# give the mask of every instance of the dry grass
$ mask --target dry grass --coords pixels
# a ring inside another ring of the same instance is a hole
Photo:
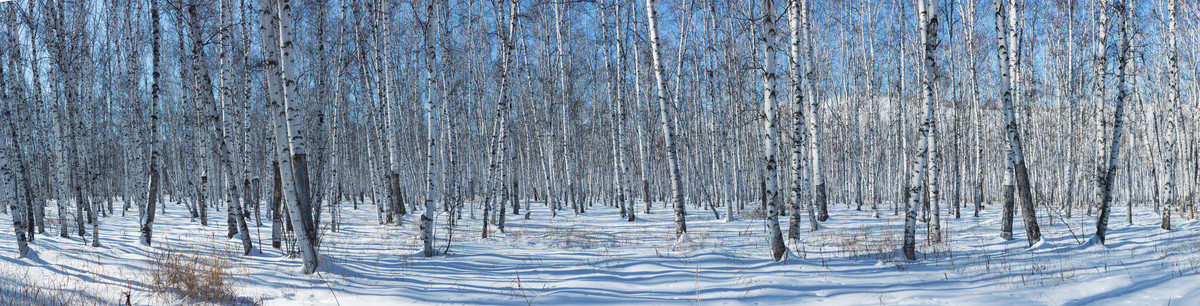
[[[595,230],[584,229],[574,226],[570,226],[564,228],[556,227],[548,228],[545,234],[549,241],[549,245],[564,248],[581,248],[588,249],[600,247],[617,247],[616,241],[607,237]]]
[[[856,260],[890,261],[894,260],[896,250],[901,249],[896,243],[901,240],[898,234],[893,233],[871,234],[873,233],[862,231],[836,230],[828,230],[819,233],[821,241],[827,241],[833,249],[833,254],[849,259]]]
[[[233,288],[233,279],[230,271],[230,264],[231,254],[226,251],[219,251],[207,256],[195,254],[185,254],[173,249],[153,253],[153,265],[150,271],[151,285],[155,293],[178,297],[192,302],[220,304],[224,305],[237,304],[242,305],[255,303],[247,299],[239,298]]]
[[[35,286],[30,286],[26,284],[19,284],[4,282],[0,282],[0,305],[66,305],[70,304],[64,298],[63,291],[57,290],[50,290]],[[83,301],[77,301],[74,303],[79,303]]]
[[[37,279],[27,273],[21,274],[16,271],[0,271],[0,305],[97,305],[110,304],[111,302],[96,296],[89,295],[81,284],[62,277],[57,277]]]

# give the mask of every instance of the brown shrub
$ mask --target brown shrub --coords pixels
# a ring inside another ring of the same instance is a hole
[[[204,303],[229,304],[254,304],[246,299],[238,298],[233,289],[230,268],[230,253],[226,251],[218,251],[210,256],[188,255],[172,249],[156,252],[153,256],[153,265],[150,271],[152,287],[156,293],[174,295],[187,300]]]

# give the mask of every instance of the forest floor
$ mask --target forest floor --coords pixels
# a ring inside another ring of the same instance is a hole
[[[1092,218],[1079,213],[1065,226],[1059,216],[1041,218],[1045,242],[1030,248],[1018,213],[1012,241],[998,238],[998,208],[990,205],[979,218],[970,216],[966,207],[961,219],[943,215],[946,241],[932,246],[925,240],[925,224],[920,224],[918,261],[906,261],[899,252],[903,222],[888,205],[880,218],[842,205],[830,206],[831,216],[818,232],[803,232],[799,240],[788,241],[789,257],[780,264],[770,261],[762,219],[714,220],[712,212],[689,207],[687,239],[674,239],[673,213],[659,203],[650,214],[638,214],[635,223],[619,219],[617,209],[596,205],[578,217],[567,211],[552,219],[545,206],[534,204],[531,218],[508,214],[506,232],[480,239],[481,223],[467,212],[454,231],[448,253],[426,258],[421,255],[415,214],[406,215],[401,226],[379,225],[373,204],[354,210],[344,203],[341,229],[333,233],[323,221],[320,269],[313,276],[300,274],[300,260],[270,247],[270,224],[251,229],[257,250],[242,257],[238,238],[226,239],[225,212],[212,212],[207,228],[189,220],[183,206],[171,203],[154,223],[154,246],[139,245],[136,211],[101,219],[101,247],[92,247],[77,237],[59,238],[56,222],[47,217],[47,232],[31,244],[36,255],[17,260],[12,230],[0,236],[0,304],[125,304],[126,294],[133,304],[186,304],[196,302],[155,284],[154,271],[163,271],[163,254],[176,254],[205,266],[223,266],[236,301],[261,304],[379,305],[402,304],[802,304],[906,304],[1075,305],[1079,304],[1200,305],[1200,223],[1177,217],[1174,231],[1159,230],[1159,215],[1141,206],[1128,226],[1123,205],[1114,209],[1108,244],[1081,246],[1092,229]],[[437,232],[439,253],[447,246],[445,214],[439,214]],[[2,214],[0,224],[12,224],[9,214]],[[785,238],[788,217],[781,217]],[[46,216],[58,216],[51,206]],[[805,215],[800,228],[808,227]]]

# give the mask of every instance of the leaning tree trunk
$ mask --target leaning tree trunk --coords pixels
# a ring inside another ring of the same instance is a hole
[[[281,179],[283,188],[287,195],[285,202],[292,225],[299,228],[296,236],[303,259],[303,273],[312,274],[318,266],[318,256],[313,242],[315,237],[312,227],[311,210],[307,209],[309,196],[308,191],[307,166],[305,160],[303,137],[298,128],[298,110],[293,108],[298,102],[294,74],[294,63],[290,54],[292,49],[291,12],[291,0],[284,0],[277,6],[274,0],[260,0],[260,27],[263,37],[262,42],[266,55],[266,76],[270,101],[274,115],[276,153],[280,161]],[[274,9],[278,7],[281,11],[277,15]],[[282,29],[276,28],[276,20]]]
[[[24,153],[20,145],[21,141],[11,113],[14,108],[10,103],[3,113],[5,119],[8,123],[9,135],[13,145],[11,149],[11,159],[16,168],[13,172],[14,182],[14,197],[10,200],[13,222],[18,244],[18,258],[25,258],[29,252],[27,243],[33,240],[33,226],[30,221],[34,214],[32,189],[30,182],[30,173],[26,162]],[[0,166],[7,166],[6,160],[0,160]],[[23,84],[16,84],[18,92]]]
[[[661,42],[659,38],[657,14],[658,0],[646,0],[646,8],[650,41],[651,46],[652,64],[655,76],[656,92],[659,108],[659,120],[664,133],[664,140],[666,145],[670,179],[676,227],[675,235],[680,238],[687,232],[686,225],[686,213],[681,189],[682,185],[674,125],[670,124],[668,114],[669,105],[666,97],[663,67],[661,59]]]
[[[1098,180],[1100,201],[1099,212],[1096,223],[1096,234],[1094,239],[1104,245],[1112,198],[1112,185],[1116,176],[1117,162],[1121,137],[1121,128],[1124,123],[1123,119],[1124,105],[1128,97],[1127,70],[1131,49],[1129,43],[1129,34],[1126,25],[1129,14],[1127,5],[1122,0],[1112,4],[1118,15],[1118,22],[1117,26],[1120,32],[1120,37],[1118,55],[1118,88],[1113,123],[1112,138],[1106,164],[1100,170]]]
[[[306,266],[304,270],[306,274],[312,273],[317,265],[316,242],[316,231],[312,214],[310,195],[310,184],[308,174],[307,155],[300,116],[297,80],[298,75],[295,71],[295,58],[292,54],[293,44],[292,0],[283,0],[279,3],[280,45],[281,54],[280,65],[282,72],[282,86],[284,94],[282,114],[286,114],[286,128],[294,173],[293,177],[296,183],[293,193],[296,205],[288,205],[297,209],[292,215],[293,222],[300,221],[301,235],[297,235]]]
[[[1011,85],[1009,53],[1008,48],[1008,25],[1006,21],[1006,4],[1000,0],[994,0],[994,7],[996,14],[995,28],[997,33],[997,43],[998,47],[997,56],[1001,79],[997,82],[1003,86],[1002,94],[1011,99],[1011,93],[1009,89]],[[1013,175],[1013,169],[1012,146],[1006,146],[1004,151],[1005,157],[1005,169],[1003,181],[1003,199],[1001,217],[1001,238],[1005,240],[1011,240],[1015,201],[1014,197],[1015,189]],[[1006,143],[1009,136],[1006,131],[1005,138]]]
[[[498,97],[497,112],[493,134],[493,143],[491,147],[489,173],[487,177],[490,190],[484,204],[483,233],[483,238],[487,238],[488,232],[487,226],[490,221],[489,216],[491,208],[490,201],[495,200],[501,204],[504,199],[497,196],[498,188],[502,188],[506,179],[504,172],[504,166],[507,158],[506,131],[509,103],[509,75],[512,69],[515,31],[516,25],[517,10],[519,4],[517,0],[513,0],[510,7],[505,34],[501,36],[504,52],[502,57],[499,82],[501,91]],[[493,180],[496,175],[501,176],[498,183]],[[503,24],[497,15],[497,25]],[[498,216],[504,216],[502,211]],[[498,228],[503,231],[502,225]]]
[[[0,186],[9,187],[0,192],[0,199],[7,203],[13,222],[18,250],[18,258],[24,258],[29,254],[27,226],[25,224],[26,219],[25,214],[28,210],[21,198],[20,194],[23,189],[16,186],[23,184],[25,178],[22,171],[13,171],[13,165],[20,167],[19,149],[15,132],[10,132],[11,139],[14,144],[11,148],[0,148],[0,174],[4,181],[0,181]],[[10,122],[10,128],[14,127],[11,123],[10,107],[6,106],[4,113],[5,119]],[[0,92],[5,88],[4,81],[0,80]],[[3,65],[0,63],[0,74],[3,70]],[[10,155],[18,157],[10,159]],[[13,194],[8,193],[13,190]]]
[[[29,167],[26,163],[27,157],[21,146],[22,143],[30,144],[29,139],[21,137],[26,133],[19,132],[12,113],[18,109],[18,101],[28,101],[25,95],[24,81],[12,85],[13,95],[8,98],[4,99],[5,107],[2,113],[9,129],[9,135],[12,145],[10,157],[15,168],[9,170],[12,171],[14,196],[9,202],[11,206],[11,214],[18,245],[18,258],[26,258],[29,253],[28,243],[33,240],[34,226],[33,218],[35,214],[33,206],[33,196]],[[10,65],[17,80],[24,80],[23,59],[21,55],[21,47],[9,49],[9,60],[6,64]],[[16,33],[20,26],[17,18],[11,18],[6,23],[6,27],[9,33]],[[13,46],[19,46],[17,35],[8,35],[8,42]],[[0,91],[4,90],[8,83],[6,79],[0,81]],[[10,5],[7,11],[14,16],[17,12],[16,8]],[[26,118],[19,114],[16,118]],[[0,165],[6,165],[1,161]]]
[[[238,183],[243,179],[235,175],[235,167],[232,161],[232,156],[229,143],[233,141],[236,130],[232,131],[226,128],[225,123],[232,124],[235,120],[227,113],[235,105],[233,100],[234,92],[231,86],[232,78],[232,58],[228,54],[231,48],[231,42],[230,31],[222,31],[220,39],[221,43],[220,56],[221,71],[220,86],[222,101],[220,108],[220,122],[216,122],[216,131],[221,137],[219,152],[226,177],[225,181],[228,185],[228,212],[231,217],[231,221],[236,223],[237,231],[242,241],[244,251],[242,255],[249,255],[253,247],[244,215],[243,208],[238,198]],[[222,28],[230,26],[229,0],[222,0],[220,4],[220,22]]]
[[[1013,167],[1013,176],[1018,193],[1021,198],[1021,209],[1029,245],[1033,245],[1041,240],[1040,231],[1036,218],[1028,172],[1024,157],[1021,138],[1014,108],[1012,86],[1017,79],[1015,63],[1016,59],[1014,47],[1017,40],[1017,34],[1015,29],[1017,25],[1015,3],[1011,1],[1008,5],[1007,27],[1004,33],[1008,38],[1009,44],[1001,45],[998,54],[1002,53],[1000,61],[1007,64],[1001,67],[1007,69],[1001,73],[1007,73],[1008,79],[1001,81],[1002,104],[1004,111],[1005,130],[1010,152],[1009,157],[1010,163]],[[997,8],[997,22],[1001,22],[1003,15],[1002,8]]]

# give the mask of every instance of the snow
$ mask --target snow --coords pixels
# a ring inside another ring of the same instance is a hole
[[[301,275],[299,260],[270,247],[270,224],[250,229],[257,247],[264,242],[263,252],[241,257],[240,240],[225,238],[224,212],[213,212],[207,229],[189,221],[182,206],[171,202],[155,224],[155,243],[150,248],[137,243],[136,211],[101,219],[101,248],[90,247],[78,238],[60,239],[53,221],[31,246],[36,256],[17,260],[13,234],[0,235],[0,304],[17,291],[51,293],[67,303],[123,303],[127,291],[133,304],[178,304],[182,301],[168,293],[152,293],[148,269],[153,268],[152,250],[174,249],[187,254],[229,254],[239,296],[261,304],[372,305],[417,304],[718,304],[973,304],[996,305],[1029,304],[1200,304],[1200,239],[1197,221],[1176,220],[1173,232],[1158,229],[1159,215],[1139,206],[1132,225],[1125,224],[1124,209],[1114,211],[1107,245],[1081,246],[1092,226],[1093,217],[1075,216],[1067,227],[1058,220],[1041,219],[1044,240],[1030,247],[1019,219],[1014,222],[1014,240],[999,240],[997,210],[993,205],[980,218],[943,216],[946,241],[931,247],[920,230],[917,261],[905,261],[899,251],[903,219],[886,211],[880,220],[842,205],[830,206],[831,219],[817,232],[803,232],[799,241],[788,241],[788,259],[779,263],[771,262],[762,219],[713,220],[711,214],[691,208],[688,237],[674,238],[673,214],[659,203],[652,214],[638,214],[636,223],[620,219],[615,208],[596,206],[578,217],[567,211],[552,219],[545,207],[535,203],[531,220],[509,214],[506,233],[493,232],[488,239],[479,239],[480,222],[466,214],[455,229],[449,253],[427,258],[421,256],[415,214],[409,214],[401,227],[377,224],[374,205],[361,205],[357,211],[344,204],[342,229],[332,233],[323,219],[321,266],[314,275]],[[445,214],[438,214],[438,252],[446,249]],[[11,224],[11,215],[0,215],[0,224]],[[58,216],[50,206],[46,216]]]

